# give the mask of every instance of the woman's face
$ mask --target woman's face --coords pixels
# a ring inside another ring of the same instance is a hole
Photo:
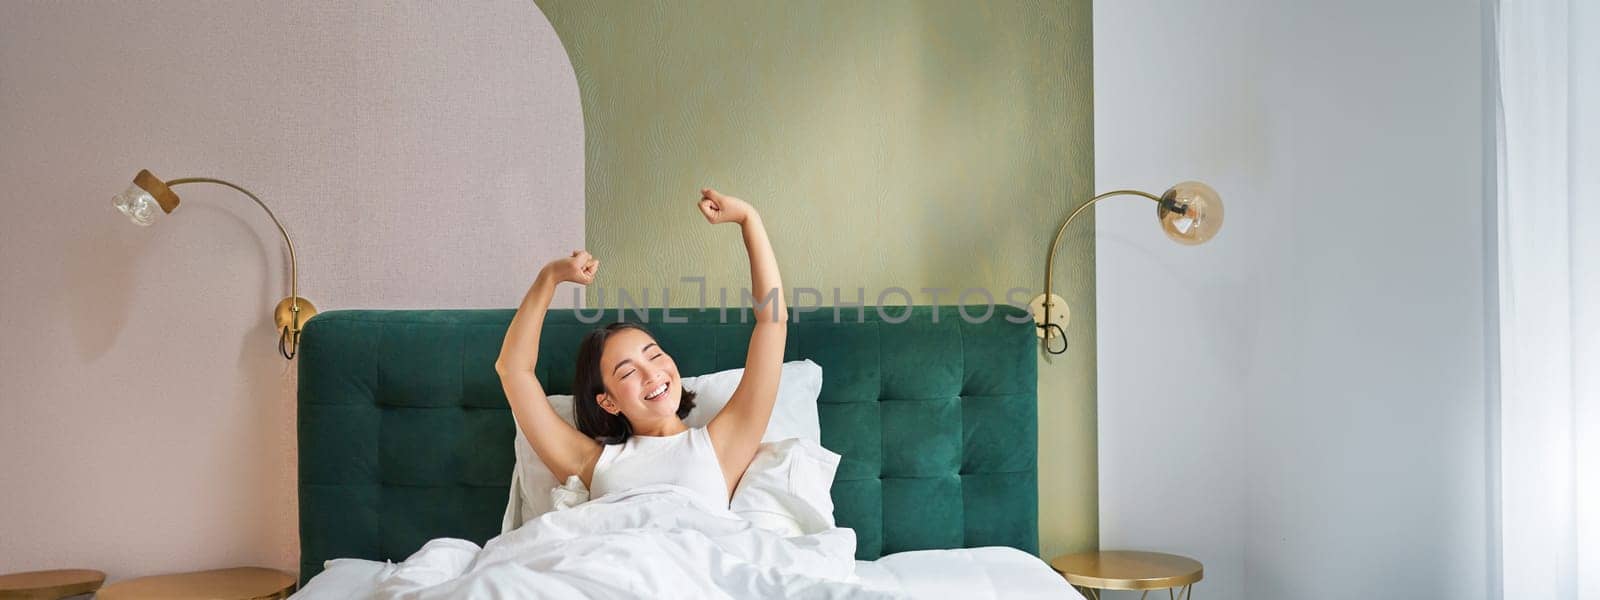
[[[635,427],[669,418],[675,418],[681,399],[680,377],[675,363],[647,333],[636,329],[623,329],[609,336],[604,343],[600,363],[602,380],[607,391],[596,398],[601,408],[611,414],[623,414]]]

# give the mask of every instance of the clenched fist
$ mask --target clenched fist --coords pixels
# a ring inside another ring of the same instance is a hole
[[[574,250],[570,256],[554,260],[544,267],[544,271],[557,282],[571,282],[581,285],[588,285],[593,281],[598,269],[600,262],[584,250]]]
[[[750,204],[738,198],[724,195],[710,188],[704,188],[702,192],[702,197],[698,203],[698,208],[710,224],[733,223],[744,224],[756,211]]]

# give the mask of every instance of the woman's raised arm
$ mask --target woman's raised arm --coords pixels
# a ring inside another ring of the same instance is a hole
[[[543,268],[526,294],[507,331],[500,355],[495,365],[512,411],[522,432],[539,458],[561,482],[576,474],[588,485],[588,470],[601,450],[600,444],[586,436],[560,418],[548,402],[547,397],[535,374],[540,335],[547,310],[558,284],[566,280],[584,286],[592,282],[600,263],[585,251],[575,250],[571,256],[553,261]]]
[[[780,273],[764,224],[758,211],[742,200],[704,188],[698,207],[711,224],[734,222],[740,226],[750,266],[756,321],[749,345],[744,374],[728,403],[707,427],[731,493],[756,453],[773,411],[776,400],[787,333],[788,316]]]

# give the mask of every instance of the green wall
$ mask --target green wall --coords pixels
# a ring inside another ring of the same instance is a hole
[[[596,283],[612,307],[618,287],[658,305],[667,287],[674,307],[696,305],[700,288],[681,277],[705,277],[716,306],[716,289],[748,287],[748,267],[736,227],[708,227],[693,206],[706,185],[751,201],[765,217],[787,286],[821,289],[827,306],[836,287],[849,303],[863,287],[870,305],[886,287],[910,289],[919,303],[933,302],[921,288],[989,288],[1000,302],[1011,287],[1041,288],[1049,238],[1074,204],[1093,195],[1090,2],[669,2],[535,0],[562,39],[575,68],[584,113],[586,140],[586,245],[604,263]],[[1045,556],[1095,547],[1097,532],[1093,222],[1087,218],[1063,241],[1055,289],[1073,306],[1072,349],[1066,356],[1040,358],[1040,552]]]

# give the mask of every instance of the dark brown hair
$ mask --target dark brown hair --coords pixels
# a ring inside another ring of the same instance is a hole
[[[593,330],[584,337],[578,350],[573,389],[575,398],[574,405],[577,427],[580,432],[605,444],[619,444],[624,442],[632,435],[631,426],[624,415],[618,414],[613,415],[600,407],[597,401],[598,394],[606,393],[601,368],[601,357],[606,340],[614,333],[627,329],[638,330],[655,339],[646,328],[635,323],[617,322]],[[680,404],[676,412],[677,418],[684,419],[695,406],[694,401],[696,395],[692,390],[682,389]]]

